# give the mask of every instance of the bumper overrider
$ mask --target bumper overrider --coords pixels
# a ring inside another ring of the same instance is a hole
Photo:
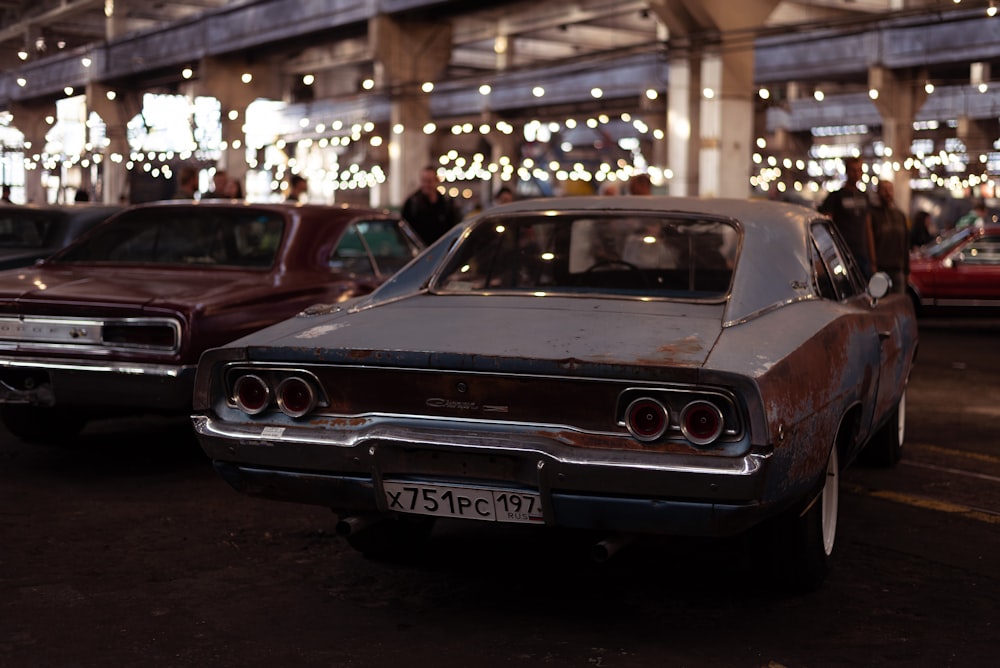
[[[0,359],[0,403],[51,406],[62,404],[146,408],[161,411],[182,412],[190,409],[196,366],[139,363],[103,360],[99,361],[34,357]]]
[[[319,424],[282,426],[221,420],[210,411],[192,416],[196,434],[219,474],[239,492],[266,498],[327,506],[340,514],[411,512],[484,520],[522,522],[574,528],[698,536],[732,535],[750,528],[785,507],[769,494],[767,481],[773,460],[770,449],[755,449],[740,457],[711,457],[574,447],[534,432],[458,424],[429,426],[416,419],[331,419]]]

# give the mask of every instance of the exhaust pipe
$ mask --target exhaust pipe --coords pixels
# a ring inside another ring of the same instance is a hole
[[[337,535],[343,537],[357,534],[374,525],[380,523],[387,518],[376,514],[371,515],[351,516],[340,519],[337,523],[335,529]]]
[[[630,544],[635,540],[635,536],[631,534],[618,534],[607,538],[595,544],[590,550],[591,558],[597,563],[605,563],[613,556],[623,548]]]

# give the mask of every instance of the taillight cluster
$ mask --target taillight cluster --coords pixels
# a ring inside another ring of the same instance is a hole
[[[237,376],[232,384],[231,398],[236,407],[248,415],[257,415],[268,409],[273,403],[285,414],[293,418],[301,417],[311,412],[319,403],[317,391],[311,381],[298,375],[291,375],[280,378],[267,378],[255,373],[244,373]]]
[[[730,412],[734,410],[727,400],[717,403],[705,398],[687,398],[679,403],[675,398],[670,402],[667,397],[652,393],[635,396],[629,400],[621,418],[626,428],[633,437],[645,443],[649,443],[660,440],[672,430],[679,431],[682,436],[695,445],[706,446],[715,442],[727,431],[727,420],[722,408]],[[728,428],[731,432],[736,428],[736,424],[729,424]],[[675,410],[671,410],[670,403],[675,404]]]

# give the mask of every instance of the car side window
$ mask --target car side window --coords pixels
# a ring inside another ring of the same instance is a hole
[[[419,253],[419,248],[404,234],[398,222],[394,220],[377,220],[357,223],[356,228],[358,234],[366,245],[370,253],[378,272],[387,276],[393,274],[404,266]]]
[[[839,301],[855,295],[859,293],[859,288],[856,282],[852,279],[851,268],[842,249],[838,243],[835,235],[825,222],[816,221],[810,226],[814,251],[816,255],[813,263],[817,290],[822,297]]]
[[[400,269],[418,254],[420,249],[404,233],[396,220],[357,221],[349,227],[332,253],[328,262],[329,268],[359,276],[391,275]]]
[[[969,265],[1000,265],[1000,236],[994,235],[987,235],[969,244],[960,251],[959,258],[962,263]]]
[[[366,245],[358,229],[358,224],[351,224],[344,233],[328,260],[328,266],[333,270],[347,273],[356,276],[375,276],[377,271],[373,263]]]

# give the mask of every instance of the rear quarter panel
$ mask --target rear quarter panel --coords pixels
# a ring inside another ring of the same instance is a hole
[[[870,424],[874,411],[881,353],[874,323],[851,306],[818,300],[807,300],[782,307],[745,323],[726,328],[709,360],[710,372],[724,372],[742,377],[753,393],[746,395],[754,446],[773,447],[773,478],[767,482],[769,497],[789,496],[793,498],[814,488],[823,472],[842,420],[852,407],[859,407],[863,424]]]

